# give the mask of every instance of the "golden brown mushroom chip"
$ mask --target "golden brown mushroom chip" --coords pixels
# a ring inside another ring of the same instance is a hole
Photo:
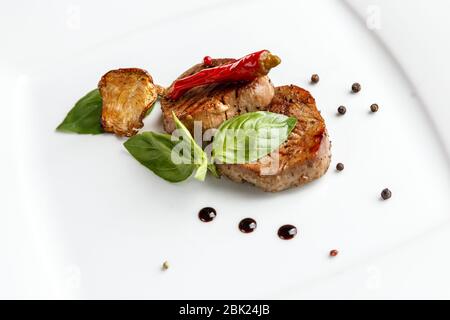
[[[111,132],[121,136],[132,136],[136,134],[139,129],[143,127],[142,120],[157,98],[157,90],[152,78],[145,70],[134,68],[111,70],[102,77],[98,85],[102,99],[102,116],[101,121],[103,128],[106,132]]]

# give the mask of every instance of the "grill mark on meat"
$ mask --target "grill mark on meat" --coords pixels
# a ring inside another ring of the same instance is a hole
[[[193,128],[191,124],[195,121],[202,121],[203,131],[219,126],[222,122],[238,114],[250,111],[249,106],[262,110],[266,110],[272,99],[274,92],[273,86],[268,76],[263,76],[249,82],[245,82],[221,84],[214,84],[193,88],[175,101],[162,97],[161,102],[161,106],[164,118],[164,127],[166,131],[170,133],[176,128],[172,118],[172,110],[178,117],[186,126],[191,132]],[[180,77],[184,77],[199,71],[204,68],[203,64],[198,64],[183,73]],[[214,59],[212,65],[220,65],[229,62],[231,59]],[[166,91],[170,91],[169,87]]]
[[[298,121],[287,141],[281,145],[279,149],[273,153],[264,157],[253,163],[243,164],[233,164],[217,165],[220,172],[235,182],[248,182],[266,191],[277,192],[295,186],[299,186],[314,180],[324,175],[328,168],[331,160],[330,145],[324,121],[316,107],[314,98],[305,89],[290,85],[276,88],[276,92],[268,111],[275,112],[296,117]],[[273,158],[277,152],[279,157],[279,163],[278,170],[272,175],[262,175],[263,164],[277,160]]]

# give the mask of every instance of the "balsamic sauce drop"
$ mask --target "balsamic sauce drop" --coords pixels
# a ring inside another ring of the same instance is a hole
[[[241,220],[239,224],[239,230],[244,233],[250,233],[254,231],[256,229],[257,225],[256,221],[254,219],[250,218],[246,218],[242,220]]]
[[[205,207],[200,210],[198,214],[199,219],[204,222],[209,222],[213,220],[216,216],[217,214],[215,209],[211,207]]]
[[[291,225],[287,224],[289,225],[284,225],[280,227],[278,231],[278,235],[281,239],[285,240],[289,240],[295,237],[297,233],[297,229],[295,226]]]

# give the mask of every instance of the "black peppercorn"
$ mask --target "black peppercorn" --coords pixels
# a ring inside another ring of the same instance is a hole
[[[373,104],[370,106],[370,110],[373,112],[377,112],[379,108],[378,104]]]
[[[344,170],[344,165],[342,163],[338,163],[336,166],[336,170],[340,171]]]
[[[320,79],[318,74],[313,74],[311,77],[311,82],[314,83],[318,83]]]
[[[381,196],[383,200],[387,200],[387,199],[391,198],[392,194],[392,192],[387,188],[386,188],[382,190],[381,195]]]
[[[358,83],[353,83],[352,87],[351,88],[352,92],[355,93],[359,92],[361,89],[361,85]]]
[[[343,115],[344,114],[346,113],[346,107],[344,106],[339,106],[337,110],[339,114]]]

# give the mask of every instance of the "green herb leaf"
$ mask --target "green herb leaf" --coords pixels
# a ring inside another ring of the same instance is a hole
[[[207,172],[208,166],[208,160],[206,154],[203,150],[195,141],[189,131],[181,122],[176,116],[174,112],[171,113],[174,119],[176,126],[185,142],[190,144],[190,149],[192,152],[193,159],[193,163],[197,166],[197,170],[194,176],[197,180],[204,181]]]
[[[70,111],[62,122],[57,128],[58,131],[67,132],[73,132],[83,134],[97,134],[104,133],[101,124],[102,100],[99,90],[95,89],[90,92],[80,99]]]
[[[289,117],[281,114],[261,111],[244,114],[234,117],[222,123],[214,137],[213,146],[213,158],[223,163],[247,163],[255,161],[277,149],[287,138],[297,123],[297,119],[293,117]]]
[[[192,162],[190,158],[182,158],[178,159],[180,163],[174,163],[172,151],[175,146],[181,142],[176,141],[172,141],[172,137],[167,134],[162,134],[151,132],[146,132],[136,135],[127,140],[124,144],[125,148],[129,151],[131,155],[143,165],[160,177],[170,182],[179,182],[185,180],[190,177],[196,167]]]
[[[208,160],[206,154],[202,149],[195,141],[185,126],[181,123],[174,113],[173,115],[175,123],[178,130],[172,135],[149,132],[145,132],[134,136],[127,140],[124,145],[131,155],[139,161],[143,165],[165,180],[172,182],[179,182],[188,178],[196,170],[194,177],[199,180],[204,181],[208,169],[217,174],[216,169],[208,165]]]
[[[214,163],[210,163],[209,165],[208,163],[208,171],[211,172],[212,175],[217,178],[220,178],[220,176],[219,172],[218,172],[215,164]]]

